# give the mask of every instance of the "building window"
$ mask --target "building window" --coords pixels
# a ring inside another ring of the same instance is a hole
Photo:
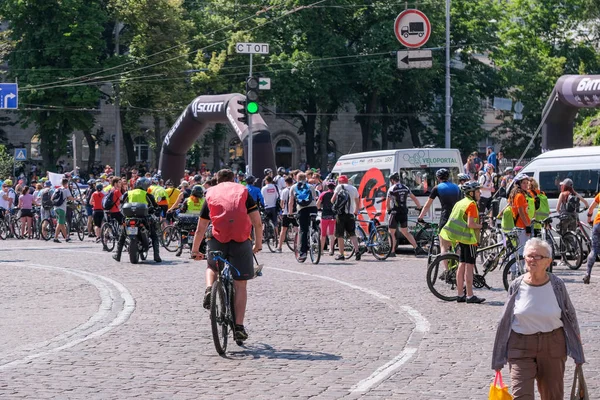
[[[149,153],[149,147],[148,143],[144,137],[139,136],[134,139],[134,151],[136,155],[136,160],[137,162],[144,161],[148,161]]]
[[[32,161],[33,160],[42,160],[41,145],[41,140],[39,136],[38,135],[34,135],[31,139],[30,142],[30,146],[31,150],[30,152]]]
[[[293,150],[291,142],[287,139],[281,139],[277,141],[275,149],[276,165],[279,167],[289,168],[292,166]]]
[[[242,144],[242,143],[239,138],[233,138],[229,143],[229,157],[230,161],[241,161],[243,158],[244,154],[244,150]]]

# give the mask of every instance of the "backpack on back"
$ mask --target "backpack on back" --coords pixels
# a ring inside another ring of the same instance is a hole
[[[579,197],[575,194],[570,194],[567,199],[566,202],[565,206],[565,210],[570,213],[577,213],[579,210],[580,201]]]
[[[298,205],[302,207],[308,206],[312,203],[313,199],[312,192],[309,185],[306,183],[297,183],[295,191],[295,197]]]
[[[244,242],[250,238],[251,228],[252,227],[246,206],[246,203],[249,193],[243,185],[231,182],[223,182],[211,188],[206,194],[206,199],[209,210],[212,227],[212,234],[215,239],[222,243],[227,243],[231,241],[240,242]]]
[[[114,197],[114,190],[115,189],[111,190],[103,197],[102,202],[102,206],[105,211],[109,211],[113,208],[115,204]]]
[[[348,206],[350,201],[350,197],[349,193],[346,189],[342,183],[341,189],[338,193],[335,201],[332,207],[335,214],[340,215],[348,213]]]
[[[61,207],[64,202],[64,196],[63,192],[61,188],[58,188],[53,194],[51,200],[54,207]]]
[[[52,194],[50,190],[49,189],[45,189],[42,193],[41,198],[41,203],[43,208],[47,210],[52,208],[54,205],[52,199]]]

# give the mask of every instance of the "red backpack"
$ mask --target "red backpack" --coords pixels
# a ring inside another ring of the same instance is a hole
[[[233,241],[240,243],[250,239],[251,231],[251,224],[246,205],[248,191],[245,186],[232,182],[224,182],[210,188],[206,193],[206,199],[210,214],[210,218],[212,223],[212,234],[215,239],[222,243]]]

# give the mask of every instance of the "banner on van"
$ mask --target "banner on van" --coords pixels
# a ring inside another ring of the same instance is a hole
[[[461,161],[457,159],[456,151],[443,151],[435,150],[437,151],[418,150],[413,152],[405,152],[402,156],[400,163],[401,167],[447,167],[450,165],[460,165]]]

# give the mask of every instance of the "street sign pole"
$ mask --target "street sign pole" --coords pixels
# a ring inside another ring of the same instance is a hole
[[[445,83],[446,87],[445,118],[445,148],[451,148],[451,97],[450,54],[450,0],[446,0],[446,72]]]
[[[249,113],[247,118],[248,132],[249,137],[248,138],[248,162],[247,171],[249,175],[253,174],[252,166],[253,164],[253,145],[252,122],[252,116],[254,115]],[[252,77],[253,63],[253,55],[254,54],[250,53],[249,73],[249,77]]]

